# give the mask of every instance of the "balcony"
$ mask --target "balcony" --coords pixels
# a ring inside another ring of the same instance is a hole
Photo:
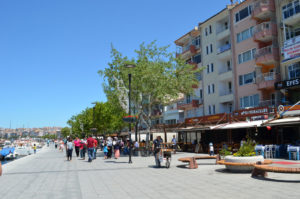
[[[202,103],[203,105],[203,99],[202,99],[195,97],[193,98],[189,101],[186,100],[178,102],[177,105],[177,109],[184,110],[188,110],[199,107]]]
[[[231,67],[223,66],[220,68],[219,69],[219,75],[218,80],[223,81],[228,79],[232,79],[233,73],[232,74],[232,69]]]
[[[283,12],[282,10],[283,17],[282,15],[283,21],[284,23],[288,25],[292,26],[296,25],[300,23],[300,4],[296,4],[296,2],[292,2],[284,6],[283,7]]]
[[[200,46],[198,45],[189,44],[183,47],[177,47],[176,56],[177,57],[181,56],[180,57],[185,60],[186,59],[190,58],[191,56],[195,55],[200,48]]]
[[[219,40],[224,39],[224,38],[229,36],[230,34],[230,27],[228,24],[227,26],[223,25],[216,30],[216,34],[217,40]]]
[[[231,50],[231,44],[226,44],[222,46],[217,49],[218,57],[218,58],[224,60],[222,59],[226,59],[230,57],[231,57],[231,53],[230,48]]]
[[[219,99],[220,103],[232,102],[234,97],[233,96],[233,91],[231,90],[226,89],[228,90],[221,90],[219,94]]]
[[[256,63],[257,65],[264,66],[268,66],[273,65],[277,62],[279,61],[279,48],[271,45],[257,50],[255,55]]]
[[[268,42],[272,41],[273,38],[277,36],[277,27],[275,23],[269,22],[266,22],[256,25],[254,31],[254,35],[253,37],[255,41]]]
[[[279,76],[274,73],[276,72],[271,72],[267,73],[264,73],[257,75],[256,79],[256,83],[258,87],[258,89],[262,90],[263,89],[267,90],[268,89],[274,89],[274,86],[275,82],[279,80]]]
[[[275,4],[274,0],[259,0],[254,4],[254,8],[252,12],[252,17],[259,20],[265,20],[270,19],[273,14],[274,12],[275,14]]]

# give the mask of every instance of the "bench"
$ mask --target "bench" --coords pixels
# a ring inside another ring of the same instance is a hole
[[[252,173],[252,177],[262,176],[263,177],[267,177],[267,172],[284,173],[296,173],[300,174],[300,168],[290,168],[278,167],[266,165],[264,165],[257,163],[259,164],[254,165],[254,169]]]
[[[238,166],[254,166],[258,163],[247,163],[231,162],[225,162],[225,160],[220,160],[216,162],[218,163],[217,164],[223,165]],[[264,165],[269,164],[272,164],[272,160],[263,160],[265,161],[261,163]]]
[[[203,159],[216,159],[218,161],[220,158],[220,156],[218,155],[214,156],[203,156],[187,157],[179,158],[178,161],[185,162],[189,163],[189,167],[187,168],[191,169],[195,169],[198,168],[198,164],[197,164],[196,160]]]

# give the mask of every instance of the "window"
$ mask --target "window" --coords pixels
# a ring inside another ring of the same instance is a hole
[[[198,81],[201,81],[202,80],[202,76],[201,73],[197,72],[196,74],[195,72],[195,76]]]
[[[240,99],[240,108],[252,107],[256,107],[259,106],[259,95],[257,94],[250,96],[245,96],[241,98]]]
[[[296,63],[295,63],[289,66],[288,65],[288,69],[289,79],[293,79],[298,78],[300,77],[300,62]]]
[[[252,83],[254,83],[255,75],[256,77],[255,72],[251,72],[253,73],[250,73],[242,75],[239,76],[239,84],[240,86]]]
[[[216,113],[215,109],[215,105],[209,105],[208,108],[209,115],[215,114]]]
[[[192,44],[196,46],[200,46],[200,36],[195,37],[192,41]]]
[[[201,54],[198,54],[193,57],[193,62],[199,64],[197,63],[201,63]]]
[[[212,85],[208,85],[208,94],[211,94],[215,92],[215,88],[214,84],[210,84]]]
[[[251,15],[252,11],[252,6],[249,6],[241,10],[235,14],[235,22],[238,22],[242,20],[250,15]]]
[[[212,114],[211,109],[211,105],[209,105],[209,115],[211,115]]]
[[[255,27],[251,27],[248,29],[244,30],[244,31],[237,34],[237,43],[241,42],[242,41],[247,40],[247,39],[252,37],[253,35],[253,28]]]
[[[212,93],[214,93],[215,89],[214,84],[212,84]]]
[[[201,88],[199,91],[200,99],[203,99],[203,92]]]
[[[215,110],[215,105],[213,105],[212,108],[212,112],[214,115],[216,111]]]
[[[296,37],[300,35],[300,28],[298,27],[296,28],[290,27],[286,25],[284,26],[286,26],[285,29],[285,36],[286,40],[288,40]]]
[[[211,93],[210,86],[209,84],[208,86],[208,94],[210,94]]]
[[[211,70],[209,71],[214,72],[214,65],[215,64],[211,63]]]
[[[240,64],[251,60],[254,59],[254,54],[255,56],[256,49],[251,49],[253,50],[250,50],[238,55],[238,63]]]
[[[210,46],[210,52],[213,53],[213,47],[211,43]]]
[[[211,73],[210,72],[210,68],[208,64],[207,66],[207,74]]]
[[[191,96],[190,95],[186,95],[186,102],[187,104],[191,103]]]
[[[229,60],[227,62],[227,70],[230,71],[231,69],[231,64]]]
[[[206,27],[205,29],[205,35],[207,36],[208,35],[208,31]]]
[[[206,47],[206,53],[208,56],[209,53],[209,49],[207,45]]]
[[[210,24],[209,29],[209,33],[212,34],[212,26]]]
[[[283,18],[286,19],[300,12],[300,7],[299,0],[295,0],[294,2],[289,3],[286,5],[282,7],[282,10]]]

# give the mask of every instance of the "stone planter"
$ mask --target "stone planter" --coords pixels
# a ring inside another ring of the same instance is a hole
[[[264,157],[262,156],[258,156],[240,157],[230,156],[226,156],[225,158],[225,162],[240,163],[255,163],[259,161],[263,162],[264,161]],[[231,171],[236,172],[251,172],[254,168],[254,166],[242,165],[241,166],[235,165],[226,165],[226,168]]]

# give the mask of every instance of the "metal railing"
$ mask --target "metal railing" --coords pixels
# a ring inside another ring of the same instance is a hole
[[[270,54],[274,53],[273,52],[273,49],[276,48],[272,45],[268,46],[267,46],[263,48],[261,48],[256,51],[255,58],[256,58]]]
[[[229,89],[225,90],[221,90],[219,94],[219,96],[224,96],[229,95],[233,93],[232,89]]]
[[[260,32],[264,30],[268,30],[272,29],[273,26],[276,25],[275,23],[271,22],[264,22],[260,24],[259,24],[254,27],[253,34]]]
[[[276,73],[274,72],[269,72],[267,73],[262,73],[257,75],[256,78],[256,83],[264,82],[267,81],[271,81],[276,79]]]
[[[222,27],[217,28],[216,33],[217,35],[229,29],[231,27],[229,25],[225,26],[225,25],[220,26]]]
[[[219,68],[219,75],[227,72],[232,71],[232,67],[230,66],[231,67],[225,66],[221,66],[223,67]]]
[[[260,101],[259,104],[260,107],[276,107],[280,105],[281,103],[281,101],[279,100],[273,99],[268,100]]]
[[[231,44],[226,44],[218,48],[218,54],[219,54],[231,49]]]

